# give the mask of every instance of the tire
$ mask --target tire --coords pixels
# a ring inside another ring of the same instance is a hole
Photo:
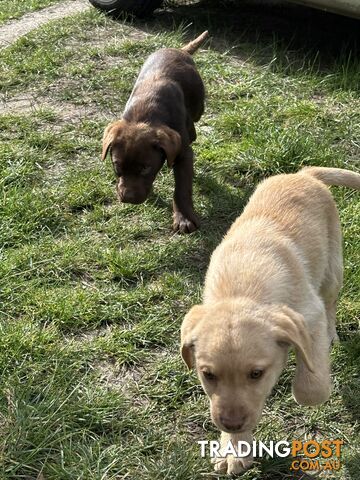
[[[97,8],[110,13],[117,14],[126,13],[130,13],[137,16],[142,17],[149,15],[157,8],[161,6],[163,0],[89,0],[91,4]]]

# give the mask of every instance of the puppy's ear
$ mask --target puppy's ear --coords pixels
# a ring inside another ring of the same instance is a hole
[[[312,350],[311,339],[305,323],[304,317],[287,306],[283,306],[276,310],[274,317],[275,325],[273,329],[278,342],[294,345],[297,361],[302,360],[310,372],[314,373],[313,354]]]
[[[166,126],[156,129],[157,145],[163,149],[166,155],[167,161],[168,166],[171,168],[174,164],[176,156],[180,153],[182,143],[180,134],[174,130]]]
[[[181,328],[181,355],[184,361],[190,370],[194,365],[194,349],[196,338],[196,328],[199,324],[204,315],[205,307],[201,305],[193,306],[184,319]]]
[[[125,122],[124,120],[120,120],[112,123],[107,126],[104,131],[103,138],[103,142],[101,160],[104,161],[111,146],[116,137],[118,137],[121,133],[125,126]]]

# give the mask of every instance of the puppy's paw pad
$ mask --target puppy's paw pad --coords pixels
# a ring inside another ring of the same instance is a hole
[[[215,472],[222,473],[226,473],[228,467],[226,458],[212,458],[211,461],[214,465],[214,468]]]
[[[230,474],[237,474],[242,473],[250,467],[253,462],[252,460],[248,459],[241,459],[230,456],[228,459],[227,466],[227,473]]]
[[[214,464],[214,470],[219,473],[235,474],[239,474],[244,472],[252,466],[253,460],[252,458],[246,458],[240,459],[228,454],[226,458],[214,458],[210,461]]]
[[[197,219],[193,218],[191,220],[182,215],[183,214],[178,214],[178,213],[174,215],[173,228],[173,230],[182,233],[191,233],[195,231],[199,226],[199,222]]]

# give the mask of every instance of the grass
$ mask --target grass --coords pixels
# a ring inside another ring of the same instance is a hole
[[[52,4],[57,3],[58,0],[9,0],[5,2],[2,2],[0,12],[0,24],[4,23],[10,20],[16,19],[27,13],[46,7]]]
[[[104,17],[95,10],[43,26],[0,53],[0,91],[10,107],[0,115],[1,249],[0,276],[1,301],[0,368],[1,374],[0,417],[0,479],[14,479],[180,479],[212,478],[209,459],[201,459],[195,441],[218,436],[210,421],[206,399],[194,375],[187,372],[178,354],[179,328],[185,312],[201,298],[201,287],[210,255],[260,179],[273,174],[298,170],[303,165],[343,166],[358,169],[360,125],[359,70],[354,46],[332,51],[321,47],[315,52],[297,47],[298,35],[289,43],[281,27],[277,39],[267,33],[267,16],[250,9],[243,30],[229,29],[229,10],[218,11],[199,6],[158,15],[146,23],[123,24]],[[202,219],[202,229],[190,236],[172,235],[171,222],[172,173],[164,169],[157,179],[153,196],[142,206],[121,205],[116,202],[111,165],[99,161],[101,134],[106,123],[120,114],[145,56],[161,46],[178,46],[195,33],[182,27],[193,13],[197,33],[209,24],[213,39],[210,48],[195,55],[208,91],[206,112],[199,123],[196,150],[195,206]],[[359,260],[359,195],[347,189],[332,189],[340,212],[344,236],[345,283],[338,309],[340,344],[332,352],[334,391],[329,402],[315,409],[296,406],[290,394],[293,360],[269,400],[256,434],[257,439],[344,438],[343,468],[330,478],[349,480],[358,479],[359,406]],[[242,478],[246,479],[295,480],[286,462],[263,460]],[[38,108],[11,108],[24,95],[37,100]],[[258,18],[257,35],[249,25]],[[271,14],[281,21],[281,9]]]

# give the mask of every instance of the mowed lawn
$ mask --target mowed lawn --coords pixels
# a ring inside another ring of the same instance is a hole
[[[7,0],[1,2],[0,7],[0,25],[5,22],[14,19],[21,17],[24,14],[38,10],[58,2],[55,0]]]
[[[1,299],[0,312],[0,479],[53,480],[81,479],[184,480],[215,478],[208,458],[201,459],[197,440],[218,438],[218,433],[211,423],[207,400],[194,374],[188,372],[179,355],[179,330],[184,314],[199,300],[209,257],[261,178],[281,172],[295,172],[304,165],[335,166],[358,170],[360,153],[360,64],[353,49],[342,47],[340,32],[331,55],[323,44],[311,51],[281,38],[232,24],[233,11],[204,6],[178,13],[159,14],[149,21],[131,24],[112,20],[94,10],[46,25],[0,53],[0,93],[7,105],[0,115],[1,249],[0,276]],[[114,191],[115,181],[110,162],[100,162],[101,138],[105,124],[120,115],[145,56],[163,46],[180,46],[208,26],[213,40],[195,56],[206,85],[208,99],[205,113],[197,128],[194,201],[202,220],[200,231],[184,237],[171,232],[172,172],[164,168],[155,183],[154,193],[144,205],[120,205]],[[344,439],[342,469],[325,478],[359,480],[360,339],[359,332],[360,195],[350,189],[332,188],[341,216],[344,237],[345,281],[338,308],[338,331],[341,341],[332,351],[334,389],[330,401],[317,408],[298,407],[291,395],[291,381],[294,371],[293,357],[268,402],[255,436],[258,440]],[[268,480],[315,478],[290,471],[288,459],[263,459],[242,478]],[[254,24],[266,22],[264,10],[250,10]],[[279,21],[284,21],[283,11],[274,9]]]

